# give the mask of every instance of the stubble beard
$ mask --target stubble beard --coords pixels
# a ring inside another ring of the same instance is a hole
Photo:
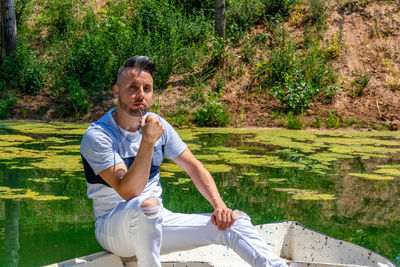
[[[134,110],[130,109],[129,105],[125,103],[122,101],[120,95],[118,98],[118,107],[125,111],[126,112],[130,115],[136,117],[141,117],[141,113],[139,111],[139,107],[137,107],[137,110]],[[143,115],[147,113],[149,109],[143,108],[145,109],[141,109],[143,114]]]

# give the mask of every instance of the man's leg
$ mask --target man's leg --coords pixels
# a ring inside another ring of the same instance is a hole
[[[127,257],[135,255],[138,259],[138,265],[141,267],[150,267],[161,266],[159,258],[162,234],[161,227],[162,218],[160,214],[160,210],[161,206],[159,200],[154,198],[137,198],[121,203],[108,215],[99,219],[96,223],[96,238],[103,248],[120,256]]]
[[[179,214],[163,210],[163,217],[162,228],[163,234],[161,252],[166,253],[174,251],[185,250],[207,245],[214,244],[227,245],[252,266],[287,266],[284,260],[273,253],[269,248],[266,243],[259,235],[255,227],[251,224],[250,219],[245,213],[237,213],[237,217],[234,224],[229,228],[224,231],[220,231],[211,223],[210,214]]]

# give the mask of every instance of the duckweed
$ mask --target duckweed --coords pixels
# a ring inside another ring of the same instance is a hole
[[[82,166],[81,157],[78,155],[52,155],[54,156],[44,158],[42,161],[36,162],[32,162],[31,165],[42,169],[64,170],[65,171],[81,171],[83,167]]]
[[[197,144],[189,143],[187,145],[190,151],[191,149],[191,151],[199,149],[201,146]]]
[[[190,183],[192,180],[188,178],[178,178],[177,181],[173,182],[170,182],[171,184],[178,185]]]
[[[212,147],[208,148],[208,150],[219,153],[219,152],[223,152],[239,154],[243,152],[244,151],[241,151],[234,147],[230,147],[222,146],[220,147]]]
[[[0,186],[0,199],[28,199],[40,201],[64,200],[70,199],[70,197],[64,196],[45,195],[41,195],[38,193],[29,189],[15,189],[7,187],[2,186],[1,188]]]
[[[259,173],[251,172],[244,172],[243,175],[248,176],[259,176],[260,174]]]
[[[378,165],[379,168],[400,168],[400,164],[394,164],[392,165]]]
[[[268,133],[262,132],[261,133],[257,133],[256,137],[251,141],[262,143],[265,144],[273,145],[285,148],[289,148],[291,149],[300,151],[304,153],[309,153],[313,152],[321,147],[321,145],[319,144],[313,144],[301,142],[294,141],[287,137],[269,135]]]
[[[268,181],[278,183],[285,182],[288,180],[284,178],[271,178],[269,179],[268,180]]]
[[[208,155],[195,155],[196,158],[200,161],[217,161],[222,159],[217,155],[215,154],[210,154]]]
[[[335,153],[329,152],[319,152],[321,153],[316,153],[309,156],[307,157],[310,159],[320,162],[321,164],[315,166],[319,166],[330,165],[332,161],[336,161],[340,158],[353,158],[354,156],[346,154]]]
[[[205,165],[204,163],[204,167],[211,173],[223,172],[227,172],[231,171],[232,167],[228,165],[222,164],[210,164],[206,163]]]
[[[160,168],[161,171],[164,172],[170,172],[175,173],[180,172],[184,172],[179,166],[174,163],[163,163]]]
[[[80,154],[80,145],[67,145],[63,146],[49,146],[48,149],[51,150],[58,152],[61,151],[69,153],[73,153]]]
[[[330,194],[321,194],[314,190],[305,189],[287,188],[273,188],[273,190],[280,192],[286,192],[291,195],[292,199],[299,200],[332,200],[336,199],[334,195]]]
[[[35,150],[31,149],[26,149],[18,147],[0,147],[0,160],[3,159],[11,159],[20,158],[35,159],[47,157],[54,155],[54,153],[52,152]]]
[[[177,132],[181,139],[186,142],[194,140],[199,133],[194,129],[177,129]]]
[[[371,180],[392,180],[395,178],[391,176],[386,176],[373,174],[363,173],[349,173],[349,175],[363,178]]]
[[[32,181],[38,183],[56,182],[59,182],[59,179],[55,178],[51,178],[46,177],[42,178],[29,178],[26,180]]]
[[[280,168],[278,167],[285,168],[283,167],[292,168],[290,167],[297,168],[302,168],[306,166],[300,163],[284,161],[277,156],[271,156],[267,155],[261,156],[246,154],[240,154],[229,152],[223,152],[218,154],[222,158],[226,161],[231,164],[242,164],[256,166],[265,166],[273,168]]]
[[[367,146],[368,145],[362,146],[353,146],[337,145],[333,145],[328,149],[332,152],[342,154],[351,154],[357,152],[363,153],[367,153],[372,155],[376,153],[377,154],[382,154],[395,153],[400,151],[400,148],[389,148],[385,147]]]
[[[321,137],[317,139],[314,141],[329,144],[351,145],[359,146],[364,145],[385,146],[399,146],[398,142],[395,141],[383,140],[372,138],[353,138],[333,137]]]
[[[160,173],[160,177],[163,178],[163,177],[166,178],[170,178],[175,177],[175,173],[173,172],[161,171]]]
[[[0,124],[0,128],[13,130],[21,133],[30,134],[48,134],[71,135],[82,135],[85,131],[90,124],[77,124],[58,122],[43,123],[41,122],[33,122],[19,121],[15,122],[7,121],[2,121]]]
[[[1,146],[8,146],[8,143],[11,143],[11,145],[16,145],[12,143],[16,143],[14,142],[20,143],[25,142],[33,140],[31,137],[23,135],[11,135],[5,134],[7,135],[1,135],[0,147]]]
[[[385,169],[380,169],[373,171],[376,173],[395,176],[400,176],[400,171],[399,169],[395,169],[383,168]]]

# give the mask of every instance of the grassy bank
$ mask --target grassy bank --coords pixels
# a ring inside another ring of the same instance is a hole
[[[350,81],[343,80],[335,65],[345,45],[343,27],[326,38],[331,14],[336,10],[350,11],[355,8],[366,8],[371,1],[337,1],[333,3],[322,0],[252,0],[226,1],[227,39],[222,41],[214,32],[214,1],[173,0],[103,1],[16,0],[17,32],[18,45],[16,55],[3,61],[0,72],[0,117],[5,118],[17,115],[21,118],[30,117],[29,110],[35,110],[37,119],[60,119],[73,118],[77,120],[94,118],[91,114],[110,98],[110,90],[115,81],[116,71],[125,59],[136,54],[148,55],[157,61],[159,70],[155,78],[155,87],[159,94],[174,88],[184,93],[186,99],[178,103],[179,109],[170,109],[165,115],[179,125],[196,124],[202,126],[214,126],[237,125],[237,117],[244,116],[245,109],[233,110],[227,101],[233,81],[241,80],[249,82],[242,89],[267,99],[277,107],[269,117],[281,118],[282,125],[290,128],[315,127],[328,119],[328,113],[310,123],[300,120],[316,101],[323,105],[329,105],[338,93],[345,89],[348,96],[354,99],[362,97],[372,78],[367,71],[361,72]],[[25,99],[34,99],[43,95],[48,103],[36,108],[24,103]],[[170,82],[179,76],[183,77],[179,83]],[[345,126],[344,121],[350,118],[342,118],[340,126]],[[160,108],[155,105],[156,112]]]

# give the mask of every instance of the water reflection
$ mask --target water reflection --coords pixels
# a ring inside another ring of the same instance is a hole
[[[390,181],[377,181],[353,176],[348,173],[374,173],[384,165],[393,165],[385,168],[397,168],[394,164],[400,164],[400,152],[395,152],[393,142],[398,142],[400,135],[390,136],[389,132],[377,132],[377,140],[388,142],[376,145],[376,156],[386,156],[386,158],[372,156],[358,147],[353,143],[362,142],[371,146],[374,136],[369,134],[362,137],[362,133],[314,132],[278,130],[265,131],[225,129],[198,129],[181,131],[181,135],[206,164],[227,164],[232,169],[228,172],[210,168],[223,197],[230,207],[242,210],[249,214],[255,224],[287,219],[296,221],[329,235],[368,247],[400,263],[400,191],[400,176]],[[68,125],[68,129],[61,124],[32,124],[0,122],[0,211],[0,266],[39,266],[95,252],[101,250],[95,239],[91,201],[86,196],[86,188],[79,160],[79,141],[85,127],[81,125]],[[211,212],[211,206],[198,192],[185,173],[177,171],[170,166],[162,179],[163,189],[163,202],[166,207],[177,212]],[[315,193],[333,197],[322,200],[315,197]],[[27,189],[39,194],[27,199]],[[330,153],[336,143],[340,145],[335,147],[335,153]],[[36,133],[34,127],[39,125],[40,131]],[[336,136],[341,138],[327,144]],[[48,196],[59,197],[51,201]],[[385,151],[386,145],[392,149]],[[357,142],[350,138],[359,138]],[[339,153],[347,150],[347,154]],[[298,197],[299,192],[305,194]]]
[[[4,248],[5,246],[4,252],[6,256],[5,262],[5,266],[14,267],[18,266],[19,254],[18,252],[19,248],[19,225],[20,209],[20,205],[19,201],[13,200],[5,200],[5,227]]]

